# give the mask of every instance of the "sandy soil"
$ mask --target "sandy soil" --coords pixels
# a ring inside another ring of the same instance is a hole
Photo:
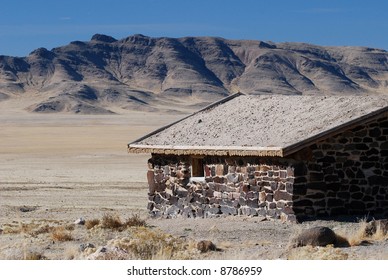
[[[259,218],[239,217],[225,217],[217,219],[148,219],[146,210],[147,190],[145,172],[148,155],[129,155],[126,151],[126,144],[159,127],[183,116],[179,115],[134,112],[121,115],[99,116],[91,116],[56,114],[30,114],[22,110],[10,109],[8,101],[2,101],[0,106],[0,259],[24,259],[28,252],[35,252],[49,259],[67,259],[88,257],[79,253],[79,245],[91,242],[97,247],[106,245],[112,239],[126,237],[127,231],[89,231],[81,226],[74,226],[73,222],[82,216],[85,220],[98,219],[107,214],[117,215],[124,220],[136,214],[145,220],[152,230],[157,229],[189,242],[205,239],[213,241],[222,251],[196,255],[195,257],[213,259],[262,259],[315,258],[370,259],[388,259],[388,241],[377,241],[369,246],[360,246],[340,249],[334,248],[320,248],[289,249],[290,237],[305,228],[315,225],[326,225],[341,233],[347,234],[358,231],[359,224],[328,221],[318,221],[299,224],[283,224],[278,221],[263,221]],[[20,228],[23,224],[40,228],[45,225],[54,226],[68,226],[72,231],[73,240],[64,242],[54,242],[48,234],[31,234],[31,230],[14,233],[9,233],[10,229]]]

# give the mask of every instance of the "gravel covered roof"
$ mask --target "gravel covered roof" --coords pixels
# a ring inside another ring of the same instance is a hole
[[[388,96],[354,96],[303,96],[275,95],[247,95],[237,94],[177,122],[148,135],[128,145],[129,152],[150,152],[172,154],[198,154],[282,156],[294,147],[334,132],[350,125],[355,125],[365,119],[384,113],[388,110]]]

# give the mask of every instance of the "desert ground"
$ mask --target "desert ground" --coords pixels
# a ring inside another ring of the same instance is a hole
[[[134,111],[113,115],[40,114],[26,112],[21,105],[15,106],[17,100],[0,101],[0,259],[118,259],[123,258],[174,259],[388,259],[388,236],[375,237],[363,243],[369,246],[353,246],[344,248],[324,247],[314,247],[292,248],[290,241],[296,234],[309,227],[320,225],[329,227],[339,234],[353,240],[353,244],[359,244],[361,239],[360,232],[364,222],[313,221],[296,224],[264,219],[259,217],[223,217],[208,219],[153,219],[148,217],[146,209],[147,200],[146,163],[149,155],[135,155],[126,153],[126,144],[155,129],[185,116],[189,111],[178,114]],[[219,250],[201,253],[195,244],[202,240],[211,240]],[[79,217],[87,222],[83,225],[73,224]]]

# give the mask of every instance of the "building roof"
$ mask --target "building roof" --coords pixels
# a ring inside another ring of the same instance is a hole
[[[253,95],[235,94],[209,106],[183,119],[159,129],[129,144],[127,151],[137,153],[152,153],[186,155],[213,155],[264,156],[287,156],[317,141],[325,138],[368,120],[388,114],[388,96],[383,95],[363,96],[308,96],[270,95]]]

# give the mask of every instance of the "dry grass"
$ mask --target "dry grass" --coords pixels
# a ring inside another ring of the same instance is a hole
[[[46,225],[41,226],[30,234],[35,237],[41,234],[45,234],[50,232],[55,228],[51,226],[50,226],[46,224]]]
[[[228,249],[233,248],[234,244],[232,242],[223,240],[224,241],[221,241],[218,243],[217,244],[218,247],[225,250],[226,249]]]
[[[165,233],[159,230],[155,230],[144,227],[131,227],[128,231],[126,236],[109,240],[106,246],[102,247],[92,254],[85,253],[83,254],[87,259],[108,260],[142,259],[143,260],[161,259],[165,260],[170,259],[192,259],[199,254],[198,250],[195,248],[196,244],[184,240]]]
[[[2,233],[5,234],[25,234],[29,235],[33,237],[37,237],[38,235],[48,233],[52,231],[54,227],[47,224],[40,224],[32,222],[27,224],[23,223],[17,224],[5,224]]]
[[[388,238],[388,231],[386,234],[383,229],[378,225],[377,228],[376,233],[375,233],[372,235],[373,239],[378,241],[383,240],[387,240]]]
[[[366,236],[365,230],[366,230],[368,224],[366,220],[367,219],[364,219],[359,221],[359,226],[357,230],[353,232],[348,232],[347,234],[347,238],[351,246],[359,246],[365,240]]]
[[[102,218],[101,224],[101,228],[106,229],[110,229],[115,230],[122,231],[130,227],[144,227],[147,225],[146,224],[145,220],[143,220],[137,215],[136,214],[129,218],[123,223],[118,215],[106,214],[104,214]]]
[[[19,236],[9,237],[19,241],[18,245],[6,251],[0,252],[0,257],[18,259],[36,259],[55,258],[52,254],[61,254],[59,259],[115,259],[142,259],[146,260],[159,259],[167,260],[172,259],[245,259],[265,258],[264,253],[258,251],[270,252],[277,245],[276,241],[266,240],[253,240],[237,242],[222,240],[222,231],[216,226],[207,227],[209,233],[208,240],[215,240],[218,248],[223,249],[223,252],[207,252],[201,254],[197,247],[197,243],[194,239],[199,238],[199,235],[190,234],[198,229],[182,226],[180,232],[171,235],[147,226],[144,220],[138,215],[133,215],[126,219],[119,215],[110,213],[104,215],[98,219],[85,220],[85,227],[75,226],[67,221],[56,221],[42,220],[25,223],[12,222],[2,225],[2,234],[22,234]],[[283,247],[280,251],[268,255],[268,259],[277,258],[295,259],[342,260],[355,258],[355,254],[363,253],[366,247],[343,249],[336,246],[316,247],[309,246],[291,249]],[[365,241],[370,242],[387,239],[387,235],[378,227],[373,234],[365,234],[368,223],[363,220],[356,224],[337,224],[333,226],[340,244],[345,244],[349,241],[352,246],[365,245]],[[79,243],[92,243],[96,247],[80,250]],[[102,246],[106,247],[106,251],[101,250]],[[77,239],[77,242],[65,242]],[[183,232],[185,237],[178,237]],[[46,240],[50,240],[49,246]]]
[[[292,260],[347,260],[349,255],[338,248],[334,248],[333,246],[319,247],[314,247],[309,245],[309,246],[294,248],[288,252],[287,259]]]
[[[74,239],[71,233],[74,229],[74,225],[56,226],[58,227],[51,226],[47,224],[42,224],[31,222],[33,223],[14,225],[8,225],[4,227],[3,234],[24,234],[35,238],[43,234],[50,234],[52,240],[61,242],[70,241]],[[39,254],[35,253],[29,253],[23,258],[28,259],[37,259]],[[42,257],[38,259],[43,259]]]
[[[135,214],[131,216],[133,217],[128,218],[124,224],[125,227],[145,227],[146,225],[146,224],[145,220],[141,219],[139,215],[137,214]]]
[[[348,237],[349,242],[351,246],[357,246],[366,244],[371,243],[375,241],[379,241],[386,240],[388,237],[388,233],[385,233],[383,229],[380,226],[380,224],[377,224],[376,231],[369,234],[368,233],[368,228],[369,224],[365,219],[359,221],[359,227],[358,229],[355,233],[351,233]]]
[[[43,254],[35,252],[29,252],[25,254],[24,259],[25,260],[45,260],[47,259]]]
[[[62,242],[69,241],[73,240],[73,238],[70,232],[65,229],[66,228],[61,226],[54,229],[51,234],[51,237],[53,241],[57,241]]]
[[[78,258],[80,252],[79,251],[78,247],[73,245],[68,245],[64,250],[64,258],[67,260],[73,260]]]
[[[104,253],[102,254],[98,252],[93,253],[86,258],[86,259],[99,260],[126,260],[131,259],[126,251],[116,247],[114,248],[109,248],[109,250],[108,251],[104,251]],[[105,250],[107,250],[106,247]]]
[[[349,255],[340,248],[334,248],[337,247],[344,247],[366,245],[372,244],[373,242],[380,241],[388,239],[388,233],[382,228],[380,228],[380,224],[377,222],[375,230],[371,232],[370,227],[371,225],[364,219],[359,221],[358,227],[353,231],[347,231],[340,234],[336,233],[337,239],[337,243],[335,247],[333,245],[329,245],[325,247],[316,247],[308,246],[296,248],[289,248],[287,255],[287,259],[304,260],[312,260],[316,259],[325,260],[345,260],[349,258]]]
[[[96,226],[100,224],[100,220],[98,219],[94,219],[90,220],[86,220],[85,225],[86,229],[90,230],[91,229]]]
[[[31,233],[33,229],[39,226],[33,223],[27,224],[21,223],[19,224],[7,224],[3,225],[2,233],[5,234],[16,234],[27,233]]]
[[[68,224],[67,226],[66,224],[64,228],[69,231],[73,231],[75,229],[75,225],[73,224]]]
[[[198,252],[196,248],[196,244],[184,240],[165,233],[158,230],[152,230],[145,227],[132,228],[130,237],[112,240],[109,244],[114,247],[123,250],[128,253],[131,258],[146,260],[157,259],[192,259]]]
[[[101,228],[106,229],[111,229],[118,230],[122,228],[123,227],[123,223],[121,221],[120,217],[117,215],[108,214],[104,214],[102,218],[101,224]]]

